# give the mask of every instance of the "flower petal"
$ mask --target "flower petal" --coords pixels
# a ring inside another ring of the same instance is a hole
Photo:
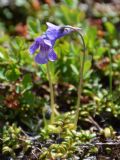
[[[54,29],[48,29],[46,32],[46,36],[51,40],[55,40],[57,37],[57,33],[58,31]]]
[[[41,53],[37,54],[35,57],[35,61],[39,64],[45,64],[49,61],[48,60],[47,56]]]
[[[57,29],[60,27],[49,22],[46,22],[46,23],[48,27],[48,28]]]
[[[57,58],[57,56],[53,49],[52,48],[48,54],[48,59],[51,61],[55,61]]]
[[[34,54],[34,53],[39,47],[39,43],[38,42],[34,42],[30,47],[29,49],[30,53],[30,54]]]
[[[56,40],[57,38],[58,32],[60,28],[60,26],[57,26],[51,23],[47,22],[46,25],[47,23],[48,28],[46,32],[46,36],[51,40]]]
[[[46,39],[44,39],[44,43],[49,46],[52,47],[51,41]]]

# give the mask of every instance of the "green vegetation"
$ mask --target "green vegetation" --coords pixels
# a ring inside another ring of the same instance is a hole
[[[87,160],[87,158],[102,160],[104,158],[119,159],[120,145],[120,57],[120,48],[119,44],[120,38],[120,13],[116,10],[111,9],[111,13],[101,9],[101,11],[97,10],[96,3],[92,6],[84,2],[84,8],[82,1],[75,0],[64,0],[60,2],[45,1],[40,3],[38,0],[30,0],[26,1],[20,0],[16,0],[15,3],[7,2],[11,4],[0,4],[0,159],[7,160],[7,159],[20,160],[24,159],[37,160],[73,160],[82,159]],[[83,75],[83,86],[81,98],[81,104],[78,123],[76,128],[74,124],[75,118],[75,110],[77,98],[77,94],[79,79],[79,71],[80,63],[83,59],[83,49],[82,42],[78,34],[74,33],[64,37],[56,41],[54,49],[58,57],[57,61],[53,62],[49,62],[49,69],[51,73],[51,78],[54,88],[56,113],[54,119],[54,123],[50,123],[51,116],[50,97],[50,92],[46,65],[37,64],[34,60],[34,56],[29,54],[29,48],[35,38],[41,35],[46,31],[46,22],[50,22],[57,25],[70,25],[76,27],[81,27],[86,47],[86,54]],[[113,3],[103,4],[108,6]]]

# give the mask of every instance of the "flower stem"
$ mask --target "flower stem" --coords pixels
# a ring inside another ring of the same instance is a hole
[[[75,115],[75,119],[74,124],[75,122],[75,128],[77,128],[77,124],[79,117],[79,109],[81,105],[81,99],[80,101],[82,91],[83,83],[83,74],[84,70],[85,58],[85,53],[86,49],[84,40],[82,35],[78,32],[81,38],[83,45],[83,56],[82,61],[80,65],[79,74],[79,79],[80,77],[79,82],[78,91],[77,95],[78,93],[76,108]]]
[[[83,56],[81,64],[80,62],[79,76],[80,79],[79,80],[78,93],[77,92],[78,98],[77,96],[77,101],[75,113],[75,118],[74,122],[75,126],[75,129],[77,129],[77,124],[79,117],[79,109],[81,105],[81,100],[80,99],[82,91],[83,83],[83,78],[84,66],[85,62],[86,48],[83,36],[82,35],[82,34],[78,31],[82,29],[78,28],[80,29],[73,27],[69,26],[65,26],[62,28],[70,28],[74,30],[75,31],[77,31],[82,41],[83,45]]]
[[[110,61],[110,68],[109,66],[110,70],[109,79],[109,84],[110,94],[112,97],[112,57],[110,52],[108,50],[108,53]]]
[[[55,113],[55,109],[54,96],[53,87],[50,73],[49,67],[49,63],[46,64],[47,68],[48,78],[49,82],[50,92],[50,100],[52,102],[50,102],[52,114],[51,112],[51,123],[55,122],[54,121]]]

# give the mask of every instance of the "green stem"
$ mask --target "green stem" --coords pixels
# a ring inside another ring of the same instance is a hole
[[[110,94],[112,97],[112,57],[110,52],[108,52],[109,57],[110,61],[110,68],[109,81]]]
[[[75,123],[74,121],[75,125],[75,128],[77,128],[77,124],[79,117],[79,109],[81,105],[81,99],[80,101],[82,91],[83,83],[83,74],[84,70],[85,58],[85,53],[86,49],[84,40],[82,35],[78,32],[82,40],[83,46],[83,55],[82,64],[80,64],[79,75],[79,79],[80,77],[79,82],[78,91],[77,95],[78,94],[76,107],[75,116]]]
[[[50,98],[51,112],[52,110],[51,117],[51,123],[55,122],[54,121],[55,113],[55,109],[54,96],[53,87],[50,73],[49,67],[49,63],[46,64],[47,68],[48,78],[49,82],[50,92]]]
[[[42,110],[43,114],[43,116],[44,128],[47,129],[47,121],[45,117],[45,112],[43,108],[43,112]]]
[[[83,83],[83,75],[85,60],[85,56],[86,48],[83,36],[82,35],[79,31],[78,28],[73,27],[69,26],[65,26],[62,28],[70,28],[75,30],[73,31],[77,31],[82,41],[83,45],[83,54],[82,65],[80,62],[79,76],[80,80],[79,78],[79,82],[78,91],[77,96],[78,94],[76,107],[75,114],[75,118],[74,122],[75,126],[75,129],[77,129],[77,124],[79,117],[79,109],[81,105],[81,100],[80,99],[82,91]]]

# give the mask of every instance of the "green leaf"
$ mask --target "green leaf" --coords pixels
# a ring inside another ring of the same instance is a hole
[[[105,47],[99,47],[97,48],[96,49],[96,53],[94,55],[94,59],[96,60],[102,58],[102,57],[107,50],[109,48]]]
[[[78,9],[72,7],[71,10],[68,6],[64,5],[61,5],[60,8],[60,10],[56,10],[56,16],[55,14],[57,21],[58,19],[59,23],[69,24],[72,25],[78,24],[81,22],[79,21],[83,19],[85,15],[84,12],[83,12]]]
[[[92,63],[91,65],[91,60],[86,60],[84,66],[84,70],[83,75],[87,73],[91,67]]]
[[[0,68],[0,79],[5,80],[6,79],[5,74],[4,75],[5,69],[1,67]]]
[[[32,80],[30,74],[26,74],[23,78],[22,85],[23,83],[24,88],[28,87],[29,84],[31,87]]]
[[[23,0],[16,0],[15,2],[16,6],[21,7],[21,6],[25,6],[27,3],[27,1]]]
[[[2,53],[1,51],[0,54],[0,58],[3,59],[5,58],[3,54]]]
[[[92,53],[95,48],[96,43],[98,42],[97,37],[97,31],[96,27],[88,27],[86,32],[87,32],[84,37],[85,43],[88,49],[89,48],[91,51],[92,49]]]
[[[77,7],[78,1],[76,0],[64,0],[64,1],[69,7],[73,8]]]
[[[116,32],[115,26],[110,22],[106,22],[105,25],[106,28],[109,33],[109,34],[114,35]]]
[[[70,65],[73,72],[77,75],[79,75],[79,72],[76,66],[72,64]]]
[[[0,47],[0,59],[4,60],[7,59],[8,61],[9,57],[7,53],[5,48],[1,46]]]
[[[7,70],[5,74],[6,78],[11,81],[15,81],[19,78],[20,74],[20,73],[19,69],[15,68],[14,70],[13,68],[8,70]]]
[[[22,93],[24,93],[28,90],[31,89],[32,85],[32,80],[30,74],[27,74],[23,77],[22,86],[23,84],[22,89]]]
[[[35,100],[34,102],[35,98],[35,96],[30,92],[25,92],[23,95],[22,99],[23,103],[32,104],[34,104]]]
[[[33,38],[34,37],[39,33],[40,33],[40,27],[41,29],[40,21],[39,20],[32,17],[29,17],[27,21],[28,29],[31,37]]]
[[[19,50],[20,52],[20,49],[24,49],[25,43],[25,39],[20,37],[15,37],[15,39],[11,41],[11,45],[14,50],[17,51]]]

